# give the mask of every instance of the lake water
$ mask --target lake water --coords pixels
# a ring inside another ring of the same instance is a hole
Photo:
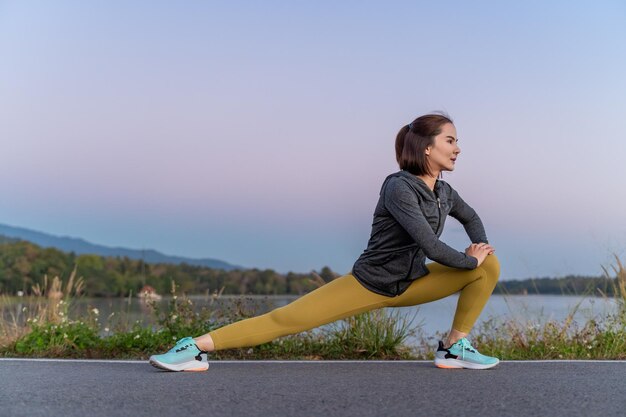
[[[562,321],[574,311],[574,321],[581,324],[593,318],[601,318],[616,311],[617,306],[614,300],[595,297],[544,295],[492,295],[478,320],[477,325],[492,318],[499,320],[515,320],[519,322],[545,322],[549,320]],[[91,298],[80,298],[75,301],[73,313],[83,314],[89,309],[98,308],[100,320],[104,327],[121,318],[129,324],[138,321],[148,326],[154,323],[154,318],[148,306],[139,299],[117,298],[113,299]],[[405,318],[414,318],[413,325],[420,328],[423,336],[432,337],[438,332],[446,332],[449,328],[456,308],[457,296],[453,296],[416,307],[404,307],[397,309]],[[222,296],[214,301],[213,308],[220,309],[227,309],[238,303],[242,304],[248,310],[259,314],[287,304],[298,297],[291,296]],[[23,307],[29,307],[27,299],[12,298],[0,305],[5,320],[22,320],[24,316]],[[211,303],[211,298],[203,296],[191,296],[194,306],[198,309]],[[164,305],[169,301],[165,296],[160,303]],[[417,343],[417,339],[413,339],[410,343]],[[112,318],[108,319],[113,312]]]

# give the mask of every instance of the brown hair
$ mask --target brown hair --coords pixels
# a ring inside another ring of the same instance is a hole
[[[397,135],[395,144],[396,158],[399,165],[400,169],[405,170],[415,175],[432,175],[427,163],[426,158],[425,151],[428,146],[434,145],[434,137],[441,133],[441,127],[447,123],[453,123],[450,117],[442,112],[435,114],[429,114],[419,117],[409,124],[402,127]]]

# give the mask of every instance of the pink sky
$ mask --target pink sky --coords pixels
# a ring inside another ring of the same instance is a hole
[[[462,150],[455,172],[444,177],[479,212],[503,265],[503,278],[574,274],[599,274],[614,250],[624,256],[626,244],[625,139],[622,124],[626,102],[625,5],[611,1],[588,7],[567,2],[521,6],[492,5],[481,10],[463,4],[419,8],[408,2],[353,7],[331,4],[266,6],[274,11],[195,4],[195,10],[143,3],[92,6],[78,2],[4,2],[0,7],[0,136],[3,146],[0,179],[0,223],[83,238],[99,244],[154,249],[176,255],[216,258],[244,266],[303,271],[327,266],[346,273],[366,245],[380,184],[387,174],[396,170],[392,144],[398,129],[418,115],[433,110],[447,110],[455,120]],[[468,241],[452,218],[443,240],[462,251]],[[420,24],[398,25],[398,16],[421,15]]]

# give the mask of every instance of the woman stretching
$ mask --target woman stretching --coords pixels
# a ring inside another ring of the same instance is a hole
[[[195,338],[185,337],[166,353],[151,356],[150,363],[156,367],[173,371],[202,371],[208,369],[208,362],[201,360],[201,354],[217,350],[255,346],[283,336],[297,333],[357,314],[385,307],[414,306],[440,299],[459,292],[458,302],[451,329],[445,341],[440,341],[435,357],[435,366],[442,368],[488,369],[498,364],[498,359],[480,354],[466,338],[495,287],[500,270],[494,247],[489,245],[482,222],[476,213],[448,183],[438,179],[443,171],[453,171],[460,150],[455,127],[449,117],[438,114],[429,114],[418,118],[400,130],[395,141],[396,157],[400,171],[388,176],[382,184],[379,200],[374,212],[372,230],[367,247],[355,263],[351,272],[330,282],[287,305],[260,316],[236,322]],[[439,241],[447,214],[459,220],[473,243],[462,253]],[[435,262],[426,264],[426,257]]]

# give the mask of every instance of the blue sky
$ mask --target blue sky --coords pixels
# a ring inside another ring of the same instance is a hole
[[[623,123],[626,112],[626,6],[622,1],[578,2],[328,2],[0,1],[0,140],[3,148],[0,169],[0,222],[113,246],[153,248],[169,254],[216,258],[244,266],[306,272],[327,265],[339,272],[347,272],[366,245],[380,185],[385,176],[397,169],[392,145],[398,129],[418,115],[434,110],[445,110],[454,118],[462,151],[454,172],[443,176],[480,215],[501,260],[503,279],[574,274],[600,274],[615,252],[624,259],[626,244],[626,147]],[[469,243],[460,225],[450,217],[442,239],[460,251]]]

